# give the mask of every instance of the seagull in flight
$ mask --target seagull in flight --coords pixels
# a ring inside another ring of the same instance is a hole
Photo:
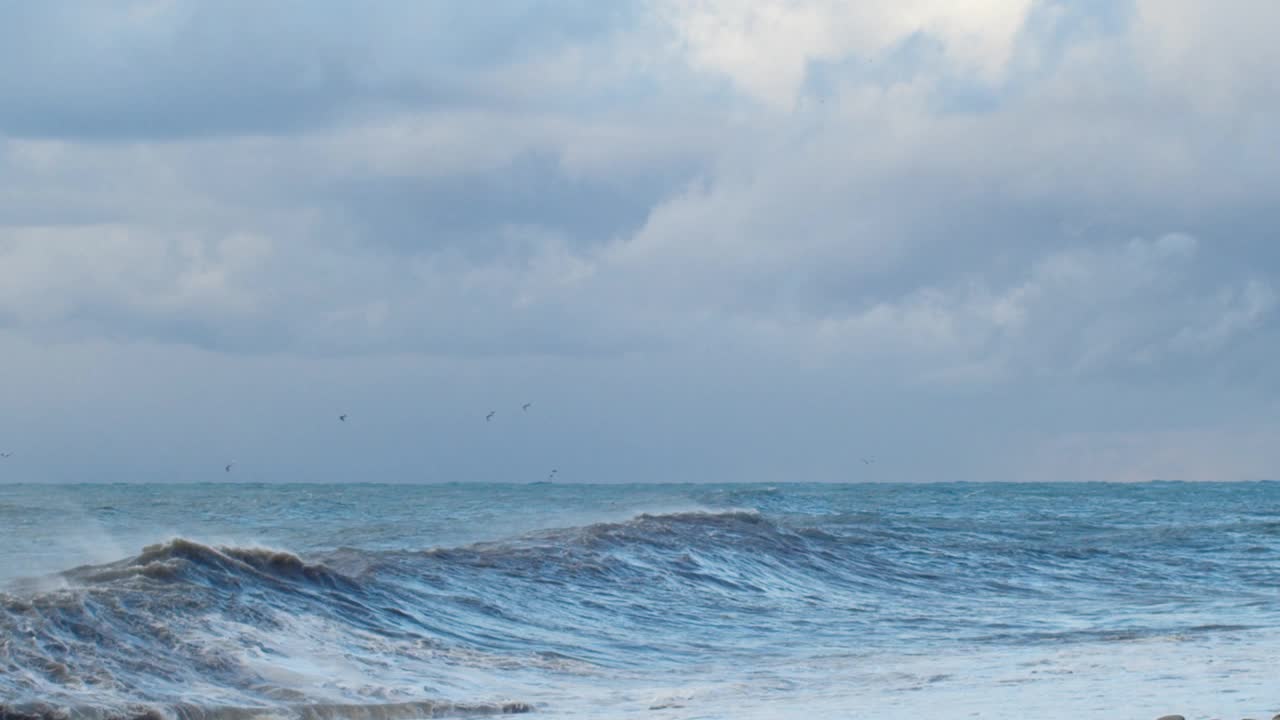
[[[341,422],[345,422],[347,417],[347,414],[341,414],[337,417]]]
[[[496,411],[491,411],[486,415],[485,419],[488,423],[496,413]]]
[[[522,411],[527,411],[532,405],[532,403],[527,402],[522,405]]]
[[[11,457],[13,453],[11,452],[3,452],[5,453],[0,453],[0,458],[5,459]]]
[[[225,466],[225,472],[230,472],[234,464],[235,463],[230,463]]]
[[[873,464],[875,461],[874,457],[873,459],[862,458],[862,462],[867,465]]]

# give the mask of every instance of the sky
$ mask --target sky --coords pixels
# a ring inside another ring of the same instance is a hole
[[[488,3],[126,0],[120,2],[10,3],[0,6],[0,364],[0,482],[542,481],[553,468],[562,482],[1018,481],[1254,480],[1280,478],[1277,288],[1280,216],[1278,4],[1252,0],[868,0],[639,0]]]

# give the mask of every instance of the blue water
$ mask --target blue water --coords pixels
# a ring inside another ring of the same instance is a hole
[[[381,718],[528,712],[540,717],[753,718],[808,717],[1142,717],[1280,713],[1280,484],[1152,484],[1137,485],[497,485],[109,485],[0,487],[0,704],[32,712],[114,716]]]

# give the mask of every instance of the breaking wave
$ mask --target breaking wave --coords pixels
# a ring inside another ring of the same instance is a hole
[[[1087,543],[1038,535],[1014,537],[1006,527],[973,528],[947,518],[927,527],[859,514],[833,514],[820,519],[733,510],[639,515],[629,520],[531,532],[510,539],[444,548],[381,550],[345,548],[303,556],[275,549],[208,545],[185,537],[146,547],[135,556],[108,564],[78,567],[0,592],[0,698],[0,720],[75,717],[234,720],[267,715],[322,720],[369,720],[526,712],[539,706],[525,699],[556,683],[659,666],[677,668],[706,658],[757,663],[787,653],[797,638],[810,638],[816,652],[856,652],[905,637],[974,643],[1020,643],[1119,640],[1205,630],[1139,613],[1111,628],[1058,629],[1051,620],[1117,602],[1177,604],[1177,593],[1162,592],[1177,569],[1145,552],[1142,543]],[[1275,574],[1256,578],[1259,598]],[[1029,606],[1036,607],[1034,624],[1025,622]],[[1237,587],[1247,601],[1254,589]]]

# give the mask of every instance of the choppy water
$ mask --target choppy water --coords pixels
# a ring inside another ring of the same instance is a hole
[[[1016,718],[1153,718],[1158,714],[1268,716],[1280,708],[1280,483],[1156,485],[565,486],[173,485],[0,486],[0,703],[13,710],[133,717],[150,710],[189,718],[243,718],[257,715],[366,719],[529,712],[553,718]]]

